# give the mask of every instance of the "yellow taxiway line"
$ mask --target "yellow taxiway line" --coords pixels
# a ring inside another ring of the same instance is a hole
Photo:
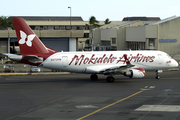
[[[81,120],[96,113],[105,109],[118,103],[128,99],[136,95],[141,93],[146,90],[152,90],[150,89],[141,88],[141,90],[127,97],[117,101],[104,107],[99,109],[95,111],[80,118],[76,119],[77,120]]]

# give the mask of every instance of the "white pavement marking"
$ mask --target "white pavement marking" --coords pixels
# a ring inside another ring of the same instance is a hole
[[[99,108],[97,106],[89,105],[80,105],[76,106],[76,108]]]
[[[137,111],[153,111],[168,112],[180,112],[180,105],[142,105],[142,106],[134,110]]]

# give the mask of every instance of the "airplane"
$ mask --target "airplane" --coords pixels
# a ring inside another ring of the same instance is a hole
[[[98,78],[97,74],[102,74],[107,75],[107,82],[114,82],[114,75],[118,75],[121,74],[128,77],[133,78],[143,78],[145,75],[145,70],[156,70],[156,78],[159,79],[160,77],[158,73],[164,69],[168,69],[178,67],[178,63],[171,57],[167,53],[160,51],[154,50],[122,51],[99,51],[77,52],[59,52],[44,45],[29,26],[24,20],[23,18],[19,17],[13,17],[13,20],[18,41],[20,49],[21,55],[2,53],[10,58],[9,59],[23,63],[43,67],[51,69],[67,71],[71,72],[91,74],[90,79],[93,80],[97,80]]]

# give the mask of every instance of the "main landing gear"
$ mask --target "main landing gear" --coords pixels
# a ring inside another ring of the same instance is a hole
[[[112,82],[110,83],[114,82],[114,77],[112,76],[108,76],[106,80],[108,81],[106,82]]]
[[[90,79],[94,81],[98,80],[98,76],[96,74],[92,74],[90,77]],[[106,80],[108,81],[106,82],[114,82],[114,77],[112,76],[108,76]]]
[[[90,79],[94,81],[98,80],[98,76],[96,74],[92,74],[90,77]]]

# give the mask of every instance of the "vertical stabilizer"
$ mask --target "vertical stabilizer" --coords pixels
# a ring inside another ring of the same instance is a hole
[[[18,41],[20,49],[21,54],[24,55],[35,55],[40,54],[49,53],[48,49],[46,47],[41,41],[27,24],[24,20],[23,18],[19,17],[13,17],[13,20],[15,28]]]

